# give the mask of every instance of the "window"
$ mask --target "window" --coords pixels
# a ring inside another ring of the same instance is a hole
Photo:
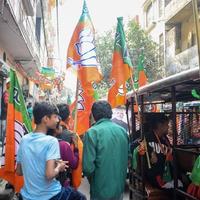
[[[152,24],[153,18],[153,7],[152,2],[148,7],[146,11],[146,27],[148,27]]]
[[[175,54],[179,54],[182,50],[182,45],[181,30],[181,23],[177,23],[179,24],[176,24],[175,29]]]

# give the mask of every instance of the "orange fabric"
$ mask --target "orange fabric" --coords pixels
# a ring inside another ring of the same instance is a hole
[[[78,98],[77,96],[78,101],[78,105],[76,104],[77,100],[74,101],[70,106],[70,111],[72,115],[69,121],[68,125],[70,130],[77,133],[79,135],[81,135],[85,133],[86,131],[90,126],[90,119],[91,109],[92,105],[95,100],[93,94],[94,96],[94,90],[91,84],[87,83],[89,84],[84,84],[82,88],[81,83],[79,87]],[[76,127],[74,130],[75,121],[75,117],[76,105],[77,107],[77,120]]]
[[[100,82],[102,79],[102,74],[99,72],[97,67],[82,67],[78,69],[78,74],[80,78],[81,75],[81,79],[85,82],[83,83],[90,83],[94,81],[96,82]]]
[[[86,20],[85,21],[79,22],[76,27],[72,36],[68,49],[67,57],[68,59],[70,58],[77,62],[81,60],[81,55],[78,53],[76,43],[77,45],[80,41],[79,36],[80,38],[80,32],[87,29],[94,33],[94,28],[91,22],[92,21]],[[84,79],[84,82],[90,83],[94,81],[97,82],[101,81],[102,80],[102,76],[100,72],[98,70],[97,66],[81,66],[81,63],[79,63],[78,65],[77,63],[77,68],[79,76],[82,76],[82,79]],[[67,68],[72,67],[72,65],[68,63],[67,64]]]
[[[144,70],[140,71],[139,72],[139,77],[138,84],[139,82],[139,87],[146,85],[148,83],[146,75],[144,71]]]
[[[23,185],[23,177],[20,177],[16,175],[15,170],[15,120],[22,122],[22,117],[21,113],[16,111],[13,104],[8,103],[7,123],[6,130],[6,137],[5,156],[5,166],[0,169],[0,177],[10,182],[15,188],[16,192],[19,192],[21,188]]]
[[[68,48],[67,57],[67,68],[72,67],[76,68],[78,77],[79,84],[78,91],[78,95],[76,98],[75,109],[74,109],[77,113],[77,120],[74,122],[76,126],[74,131],[81,135],[89,128],[89,118],[91,110],[92,103],[95,101],[94,96],[94,90],[92,86],[94,82],[96,83],[102,80],[102,76],[98,69],[98,63],[96,59],[96,55],[94,39],[95,32],[87,7],[85,0],[82,11],[82,14],[76,27],[74,31]],[[69,124],[73,126],[73,121],[71,120]],[[77,106],[77,111],[76,109]]]
[[[83,149],[83,145],[82,141],[78,135],[78,144],[79,156],[79,160],[78,167],[72,171],[72,183],[73,187],[77,189],[80,186],[82,178],[82,161]]]
[[[0,171],[0,177],[6,180],[15,187],[15,192],[20,192],[20,190],[22,187],[24,183],[24,181],[23,176],[19,176],[15,173],[11,172],[7,172],[9,171],[5,170],[5,168],[1,168]]]
[[[77,123],[76,132],[80,135],[84,134],[89,127],[90,122],[90,117],[91,109],[92,105],[95,100],[93,94],[94,96],[94,90],[91,84],[84,84],[82,88],[80,84],[80,86],[79,90],[78,99],[77,119]]]
[[[125,65],[122,57],[120,53],[120,52],[115,51],[117,52],[114,52],[113,57],[112,68],[111,75],[110,79],[113,81],[113,84],[109,90],[108,95],[108,101],[111,105],[113,109],[114,108],[118,106],[123,105],[126,103],[126,82],[131,76],[131,70],[127,63]]]

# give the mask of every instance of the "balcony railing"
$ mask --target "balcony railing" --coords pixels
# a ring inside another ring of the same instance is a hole
[[[180,10],[181,10],[190,2],[192,1],[190,0],[171,0],[167,5],[165,8],[165,17],[166,21],[167,21],[177,14]]]
[[[192,47],[187,49],[184,51],[174,56],[166,56],[166,70],[167,76],[183,71],[189,69],[194,68],[199,66],[198,55],[197,47],[196,45]]]

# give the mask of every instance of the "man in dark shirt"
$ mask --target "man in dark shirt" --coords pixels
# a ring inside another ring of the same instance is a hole
[[[148,180],[151,184],[160,188],[164,187],[165,183],[167,182],[165,179],[164,175],[165,169],[165,165],[166,161],[170,161],[171,158],[172,160],[172,155],[170,158],[171,150],[173,149],[171,149],[169,141],[166,136],[168,132],[168,125],[169,121],[168,117],[163,114],[159,113],[155,113],[153,114],[152,114],[148,121],[149,126],[149,130],[147,131],[145,135],[147,144],[148,151],[150,159],[151,166],[150,170],[146,164],[146,176]]]

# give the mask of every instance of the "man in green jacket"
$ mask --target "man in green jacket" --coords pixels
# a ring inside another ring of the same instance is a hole
[[[90,190],[91,200],[122,200],[127,170],[128,156],[128,136],[124,128],[123,128],[111,121],[112,114],[112,110],[110,104],[106,101],[98,101],[93,104],[92,109],[92,114],[94,119],[96,123],[87,131],[84,137],[83,160],[83,170],[84,174],[88,179],[90,183]]]

